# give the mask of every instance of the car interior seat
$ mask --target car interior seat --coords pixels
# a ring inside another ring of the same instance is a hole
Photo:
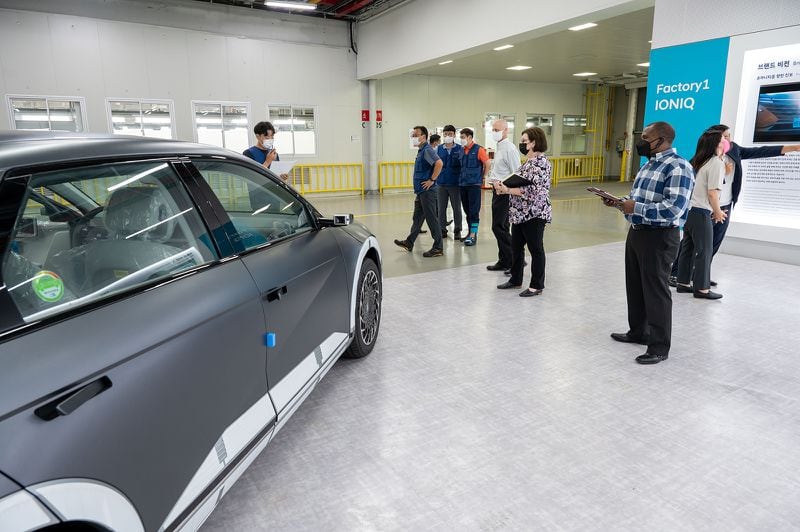
[[[100,289],[139,270],[179,253],[181,249],[164,243],[172,238],[177,222],[175,218],[177,207],[158,186],[137,186],[115,190],[109,198],[105,211],[104,221],[109,233],[109,239],[93,241],[54,255],[46,266],[62,276],[66,285],[82,296]]]

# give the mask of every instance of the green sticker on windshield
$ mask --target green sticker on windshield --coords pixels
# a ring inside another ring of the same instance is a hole
[[[57,302],[62,299],[64,292],[64,285],[62,280],[56,273],[49,271],[42,271],[37,274],[32,282],[32,286],[35,293],[42,301],[49,303]]]

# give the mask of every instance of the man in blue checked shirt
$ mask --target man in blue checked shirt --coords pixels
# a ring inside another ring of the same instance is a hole
[[[615,341],[647,345],[647,351],[635,359],[639,364],[656,364],[668,358],[671,342],[672,316],[672,301],[668,283],[670,266],[679,244],[679,227],[685,221],[695,180],[692,166],[671,147],[675,137],[674,127],[665,122],[654,122],[644,129],[640,140],[636,145],[638,154],[650,159],[638,172],[629,197],[618,201],[603,199],[605,205],[620,209],[631,224],[626,241],[625,254],[626,285],[629,329],[627,333],[611,333]]]

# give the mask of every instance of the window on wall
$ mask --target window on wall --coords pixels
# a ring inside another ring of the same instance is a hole
[[[175,138],[172,116],[172,101],[166,101],[117,99],[108,99],[107,104],[111,132],[115,134],[133,135],[168,139]]]
[[[241,153],[250,146],[248,121],[249,109],[249,104],[245,103],[223,102],[193,102],[193,118],[197,142],[222,147]]]
[[[554,115],[536,114],[528,114],[526,117],[526,121],[525,128],[538,127],[544,131],[548,141],[548,149],[546,154],[552,154],[553,137]]]
[[[268,116],[270,121],[276,129],[275,142],[275,147],[279,154],[294,155],[316,155],[315,108],[310,106],[280,105],[269,105],[268,110]]]
[[[586,135],[585,130],[587,126],[587,120],[585,116],[581,115],[564,115],[562,121],[562,143],[561,152],[564,154],[586,154]]]
[[[85,103],[83,98],[8,96],[7,99],[9,108],[12,128],[19,130],[42,130],[80,132],[85,131]]]
[[[484,147],[488,149],[495,150],[497,144],[494,140],[492,134],[492,124],[495,120],[502,119],[506,120],[508,123],[508,138],[515,139],[515,116],[513,115],[500,113],[487,113],[484,122]]]

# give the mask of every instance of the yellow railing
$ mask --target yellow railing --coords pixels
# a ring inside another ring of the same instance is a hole
[[[406,189],[413,188],[413,177],[414,161],[392,161],[390,162],[380,162],[378,166],[379,190],[381,193],[385,190],[390,189]]]
[[[622,182],[626,181],[626,168],[629,157],[629,153],[628,150],[623,150],[621,160],[620,178],[619,181]]]
[[[559,157],[549,158],[552,165],[552,182],[555,187],[560,181],[569,180],[581,180],[588,179],[590,182],[596,179],[600,181],[603,179],[604,171],[604,156],[576,156],[572,157]]]
[[[561,181],[577,180],[602,181],[604,174],[604,156],[574,156],[570,157],[548,157],[552,165],[552,183],[555,187]],[[379,188],[380,192],[393,189],[412,189],[414,161],[379,162]]]
[[[302,194],[313,193],[354,192],[364,193],[364,167],[362,163],[334,163],[330,164],[308,164],[296,165],[289,174],[289,183]]]

